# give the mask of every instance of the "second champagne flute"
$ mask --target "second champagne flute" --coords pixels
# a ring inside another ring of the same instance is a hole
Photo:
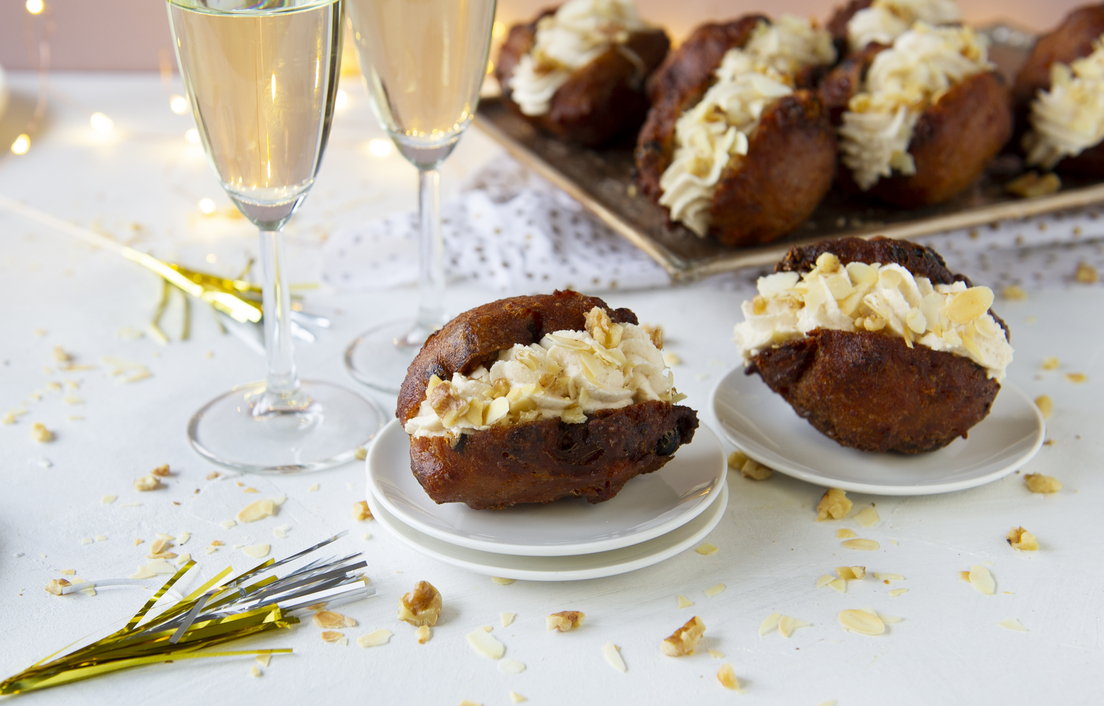
[[[448,157],[474,116],[487,64],[496,0],[348,0],[348,9],[361,67],[376,115],[402,155],[419,170],[419,307],[415,321],[392,321],[369,330],[357,337],[346,350],[346,363],[353,377],[374,388],[396,392],[412,359],[426,339],[444,320],[444,283],[438,167]]]

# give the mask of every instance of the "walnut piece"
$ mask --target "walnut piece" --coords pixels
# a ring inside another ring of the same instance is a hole
[[[562,611],[550,615],[546,617],[546,626],[548,630],[557,630],[560,632],[567,632],[581,626],[585,620],[585,614],[579,611]]]
[[[359,501],[354,503],[352,513],[353,519],[360,521],[365,521],[374,519],[366,501]]]
[[[852,501],[846,497],[846,492],[840,489],[834,488],[829,488],[823,495],[817,506],[817,513],[816,521],[824,521],[830,519],[840,519],[847,516],[852,507]]]
[[[1006,537],[1010,545],[1015,549],[1026,551],[1034,551],[1039,549],[1039,545],[1035,536],[1021,526],[1010,530]]]
[[[751,459],[741,451],[737,450],[730,454],[728,458],[728,465],[730,469],[739,470],[744,477],[754,480],[760,481],[769,479],[773,472],[773,470]]]
[[[695,616],[686,623],[661,643],[661,652],[667,656],[676,657],[690,655],[694,653],[706,629],[704,622],[699,617]]]
[[[442,597],[438,590],[426,581],[419,581],[412,592],[404,594],[400,600],[398,614],[399,619],[417,627],[426,626],[432,627],[437,623],[442,607]]]
[[[1049,494],[1056,493],[1061,490],[1062,484],[1058,479],[1041,474],[1036,473],[1024,475],[1024,480],[1028,488],[1034,493]]]
[[[54,595],[63,595],[63,589],[71,585],[69,581],[65,579],[56,579],[48,582],[45,587],[46,591]]]

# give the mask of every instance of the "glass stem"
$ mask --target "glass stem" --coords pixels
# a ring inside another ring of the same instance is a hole
[[[254,414],[272,411],[287,411],[291,408],[301,408],[299,381],[294,360],[294,349],[291,335],[290,306],[282,238],[279,230],[260,230],[263,275],[263,321],[267,362],[265,399],[255,410]]]
[[[440,208],[439,172],[433,168],[419,168],[419,306],[414,328],[406,338],[405,344],[420,346],[430,334],[443,323],[444,271],[443,259],[444,253]]]

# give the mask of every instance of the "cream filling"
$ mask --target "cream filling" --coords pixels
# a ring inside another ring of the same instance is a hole
[[[1002,381],[1013,352],[1003,330],[989,312],[993,299],[993,292],[987,287],[968,287],[962,282],[932,285],[928,278],[915,276],[898,264],[881,265],[852,262],[843,267],[836,256],[826,253],[817,258],[815,269],[803,275],[793,272],[776,273],[758,279],[759,295],[741,305],[745,320],[735,327],[734,339],[746,364],[763,350],[804,336],[817,328],[844,331],[879,331],[902,338],[910,347],[917,343],[932,349],[967,357],[985,369],[989,378]]]
[[[1104,34],[1094,42],[1094,52],[1069,64],[1057,63],[1051,64],[1051,86],[1049,90],[1040,91],[1032,103],[1030,120],[1034,130],[1025,136],[1024,144],[1028,151],[1027,160],[1029,164],[1051,169],[1064,158],[1078,155],[1104,140]]]
[[[926,109],[937,102],[952,87],[970,76],[994,69],[987,57],[987,48],[984,38],[967,27],[936,27],[919,22],[897,38],[892,47],[879,53],[872,62],[859,93],[851,98],[839,129],[841,160],[851,171],[856,183],[864,192],[895,171],[904,175],[915,174],[916,168],[908,149],[916,122]]]
[[[529,52],[521,57],[508,83],[513,101],[518,104],[524,115],[539,116],[549,112],[552,96],[569,78],[573,72],[605,53],[611,46],[626,42],[632,33],[649,28],[641,19],[635,6],[628,0],[570,0],[560,7],[557,12],[538,21],[534,46]]]
[[[872,42],[891,45],[896,38],[908,30],[915,22],[920,21],[933,25],[957,23],[961,21],[961,14],[956,2],[952,0],[874,0],[870,6],[855,13],[847,25],[848,46],[852,52],[861,50]]]
[[[777,100],[793,92],[793,75],[806,66],[832,63],[836,58],[830,35],[807,20],[784,15],[773,23],[759,23],[745,47],[728,50],[715,72],[716,81],[695,106],[682,114],[676,121],[672,162],[660,177],[661,196],[658,202],[669,209],[671,219],[681,223],[702,238],[707,235],[711,222],[710,205],[722,174],[731,161],[747,154],[750,135],[757,126],[764,111]]]
[[[480,367],[467,376],[455,373],[449,382],[432,377],[417,414],[406,423],[405,430],[413,437],[453,436],[488,429],[496,425],[508,425],[557,418],[567,423],[585,423],[587,413],[650,401],[676,402],[684,398],[676,392],[659,348],[646,331],[637,325],[612,323],[605,311],[595,307],[588,315],[586,331],[565,330],[545,335],[540,342],[525,346],[519,344],[500,352],[490,369]]]

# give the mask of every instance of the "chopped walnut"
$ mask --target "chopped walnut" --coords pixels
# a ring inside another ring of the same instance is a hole
[[[607,348],[614,348],[620,343],[623,332],[621,325],[613,323],[606,311],[598,307],[594,307],[586,314],[585,325],[586,329],[596,341]]]
[[[1034,551],[1039,549],[1039,545],[1035,536],[1021,526],[1010,530],[1006,537],[1010,545],[1015,549],[1026,551]]]
[[[427,400],[436,414],[446,421],[446,425],[463,415],[467,411],[469,404],[463,398],[456,394],[449,382],[436,377],[432,376],[427,387]]]
[[[556,630],[560,632],[568,632],[582,625],[585,620],[585,614],[578,611],[562,611],[550,615],[546,617],[546,625],[548,630]]]
[[[703,621],[699,617],[695,616],[686,623],[661,643],[661,650],[666,656],[677,657],[693,654],[705,631],[706,627]]]
[[[816,521],[822,521],[830,519],[840,519],[846,516],[850,511],[852,507],[852,501],[846,497],[846,492],[840,489],[834,488],[829,488],[823,495],[817,506],[817,513]]]
[[[398,614],[399,619],[415,626],[434,626],[439,618],[442,607],[442,597],[438,590],[426,581],[419,581],[412,592],[404,594],[400,600]]]
[[[45,590],[50,593],[56,595],[63,595],[63,589],[71,585],[69,581],[65,579],[55,579],[48,582],[45,587]]]
[[[162,486],[160,479],[152,475],[147,475],[133,481],[134,488],[139,491],[144,492],[154,490]]]
[[[664,343],[664,332],[661,325],[655,325],[643,324],[641,327],[649,336],[656,348],[662,351]]]
[[[1062,487],[1062,483],[1055,478],[1041,474],[1036,473],[1024,475],[1024,480],[1028,488],[1034,493],[1047,494],[1057,493]]]
[[[366,501],[359,501],[354,503],[352,513],[353,519],[360,521],[365,521],[374,519]]]

